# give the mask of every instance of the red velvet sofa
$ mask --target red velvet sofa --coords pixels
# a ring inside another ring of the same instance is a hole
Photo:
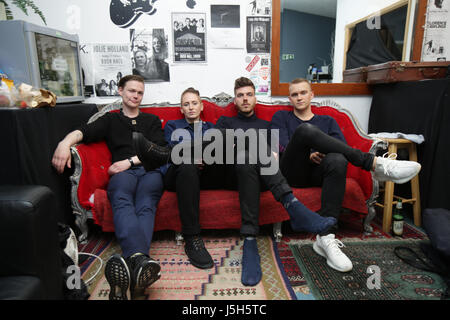
[[[107,171],[111,163],[111,156],[104,142],[99,143],[81,144],[72,147],[73,162],[75,169],[71,178],[72,188],[72,205],[73,211],[76,216],[76,224],[81,232],[80,241],[86,240],[88,234],[87,220],[91,219],[106,232],[114,231],[111,207],[106,194],[106,189],[109,178]],[[201,190],[200,223],[203,229],[239,229],[241,224],[241,217],[237,191],[221,190]],[[346,189],[343,207],[367,215],[363,220],[364,232],[373,232],[370,223],[375,215],[374,205],[378,192],[378,182],[372,178],[370,173],[348,164]],[[337,106],[321,106],[315,105],[312,110],[317,114],[327,114],[336,119],[349,145],[374,154],[382,146],[382,141],[373,139],[362,132],[351,114],[347,111]],[[180,240],[181,224],[178,213],[178,206],[175,192],[164,191],[157,210],[155,225],[155,231],[164,230],[175,230]],[[275,201],[270,191],[261,192],[259,225],[274,224],[274,236],[278,241],[281,237],[281,222],[289,220],[289,216],[280,203]],[[233,116],[237,113],[232,97],[222,94],[211,99],[202,97],[204,108],[202,115],[202,120],[216,123],[220,116]],[[151,113],[160,116],[163,127],[167,121],[182,118],[178,105],[166,103],[142,106],[140,111]],[[321,205],[321,188],[292,188],[296,197],[312,210],[317,211]],[[277,110],[291,110],[291,106],[283,102],[276,102],[272,104],[260,103],[255,107],[256,116],[269,121]],[[113,104],[96,113],[89,121],[94,121],[106,112],[117,112],[121,104]]]

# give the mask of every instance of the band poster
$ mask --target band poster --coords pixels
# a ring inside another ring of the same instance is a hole
[[[427,19],[425,27],[423,47],[422,50],[422,61],[450,61],[450,56],[449,52],[450,48],[450,0],[429,0],[427,10]]]
[[[184,62],[182,63],[207,62],[206,49],[206,13],[172,13],[173,43],[173,50],[174,62],[177,63]]]
[[[146,82],[166,82],[170,81],[169,64],[164,60],[168,58],[167,38],[164,29],[130,29],[130,46],[132,66],[132,72],[133,74],[142,76]]]
[[[271,18],[269,17],[255,16],[247,17],[247,53],[270,53]]]
[[[119,96],[118,91],[118,83],[121,77],[131,73],[131,63],[129,53],[129,44],[108,43],[110,44],[86,44],[80,46],[80,58],[85,80],[84,82],[86,87],[93,88],[97,97]],[[89,92],[93,91],[91,88]]]

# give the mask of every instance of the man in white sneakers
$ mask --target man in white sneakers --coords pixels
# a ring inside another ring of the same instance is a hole
[[[289,99],[293,107],[293,111],[278,111],[273,117],[271,123],[271,129],[279,129],[280,167],[282,173],[291,187],[306,187],[317,186],[322,187],[321,216],[338,218],[345,192],[346,172],[348,162],[367,171],[373,171],[375,179],[382,181],[392,180],[396,183],[405,183],[417,175],[421,168],[420,163],[409,161],[398,161],[391,158],[377,157],[371,154],[348,146],[338,125],[332,117],[324,115],[315,115],[311,109],[311,100],[315,96],[307,79],[294,79],[289,86]],[[334,237],[338,227],[337,224],[317,235],[313,248],[315,252],[327,259],[327,263],[331,268],[343,272],[352,270],[352,261],[340,250],[344,246],[342,242]]]

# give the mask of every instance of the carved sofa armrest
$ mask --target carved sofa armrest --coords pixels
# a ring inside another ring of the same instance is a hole
[[[108,169],[111,164],[111,155],[107,147],[105,142],[99,142],[88,144],[79,144],[71,148],[74,170],[71,180],[72,187],[71,192],[72,208],[75,215],[75,223],[82,233],[79,237],[80,242],[84,241],[87,237],[87,219],[94,219],[96,215],[93,215],[94,205],[94,194],[97,189],[106,189],[109,181]]]

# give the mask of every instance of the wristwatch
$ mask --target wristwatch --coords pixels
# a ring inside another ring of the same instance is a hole
[[[132,157],[128,158],[129,163],[130,161],[131,167],[132,167],[136,166],[135,165],[132,159]]]

